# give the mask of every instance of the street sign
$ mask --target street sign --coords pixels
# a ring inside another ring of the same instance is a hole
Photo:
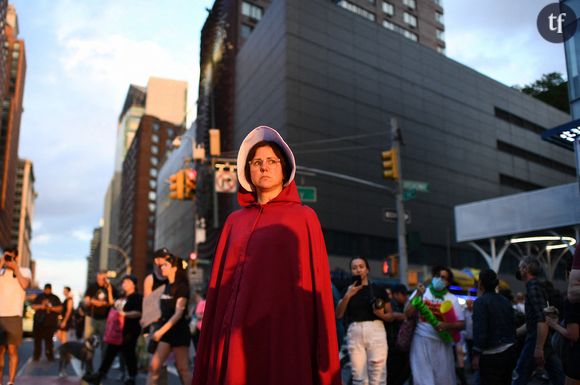
[[[298,190],[300,198],[302,202],[317,202],[317,191],[316,187],[308,186],[298,186]]]
[[[398,217],[398,215],[396,209],[392,209],[388,208],[387,209],[383,209],[383,219],[387,222],[396,222]],[[410,212],[405,211],[405,221],[407,224],[411,223],[411,219]]]
[[[429,192],[429,183],[425,182],[414,181],[408,180],[403,180],[402,185],[404,190],[414,190],[417,192]]]
[[[227,193],[235,193],[237,190],[237,176],[235,172],[231,171],[221,170],[217,170],[215,176],[215,188],[216,192]]]
[[[415,198],[416,196],[416,190],[413,189],[403,190],[403,201],[407,201]]]

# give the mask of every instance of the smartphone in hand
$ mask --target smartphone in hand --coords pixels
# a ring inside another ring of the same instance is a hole
[[[360,276],[352,276],[351,278],[353,283],[355,287],[358,286],[360,286],[362,283],[362,277]]]

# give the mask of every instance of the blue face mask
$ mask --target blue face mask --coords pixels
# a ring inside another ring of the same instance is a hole
[[[439,277],[434,277],[431,283],[433,287],[436,291],[441,291],[445,289],[446,287],[446,281]]]

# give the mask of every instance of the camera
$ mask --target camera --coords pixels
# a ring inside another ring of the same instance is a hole
[[[13,260],[13,259],[12,255],[8,254],[5,254],[4,256],[4,260],[8,262],[14,261]]]
[[[384,300],[381,298],[372,298],[370,302],[374,309],[378,309],[377,310],[385,308],[384,307]]]

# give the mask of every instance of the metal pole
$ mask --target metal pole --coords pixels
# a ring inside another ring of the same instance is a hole
[[[215,166],[215,159],[213,156],[211,160],[211,165],[213,177],[213,183],[212,190],[213,198],[212,196],[213,206],[213,226],[214,230],[219,228],[218,217],[218,204],[217,200],[218,198],[216,188],[216,174],[217,174]]]
[[[396,182],[397,188],[396,198],[397,220],[398,245],[399,263],[399,276],[400,282],[406,286],[408,285],[408,257],[407,257],[405,213],[403,199],[403,190],[402,183],[403,177],[402,173],[400,147],[400,137],[397,119],[393,117],[390,122],[391,124],[391,128],[392,148],[396,149],[399,178]]]

